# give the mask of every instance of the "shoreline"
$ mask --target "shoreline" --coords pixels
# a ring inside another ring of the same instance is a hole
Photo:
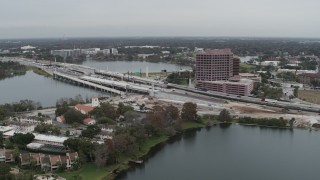
[[[141,164],[136,165],[132,164],[127,164],[128,167],[117,172],[116,173],[112,172],[112,173],[107,175],[104,179],[108,179],[110,178],[116,180],[124,176],[128,172],[129,172],[139,166],[144,165],[145,161],[152,157],[152,156],[169,142],[189,131],[195,131],[200,130],[204,128],[209,128],[222,124],[228,124],[232,125],[234,124],[243,126],[247,126],[265,128],[276,128],[286,130],[302,129],[307,130],[315,130],[316,132],[316,129],[306,128],[290,127],[270,126],[261,125],[255,124],[249,124],[234,122],[215,122],[211,125],[207,125],[202,123],[203,124],[198,123],[200,126],[184,129],[183,131],[176,134],[177,135],[170,136],[165,140],[151,147],[150,148],[148,152],[144,155],[138,158],[143,160],[143,163]]]

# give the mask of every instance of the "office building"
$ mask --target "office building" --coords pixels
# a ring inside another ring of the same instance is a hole
[[[243,79],[239,76],[240,66],[240,61],[238,58],[234,58],[233,54],[230,49],[216,49],[212,50],[207,50],[203,52],[199,52],[196,56],[196,87],[202,89],[221,92],[231,94],[241,95],[246,96],[250,95],[250,94],[253,89],[253,81],[248,79]]]

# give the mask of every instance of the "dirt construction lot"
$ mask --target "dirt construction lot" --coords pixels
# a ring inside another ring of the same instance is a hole
[[[311,103],[320,104],[320,91],[318,90],[299,90],[298,93],[299,100],[300,99]]]
[[[227,104],[225,104],[226,109],[227,108],[229,108],[236,112],[241,113],[239,114],[262,113],[279,113],[281,110],[278,108],[270,108],[272,107],[265,108],[267,107],[252,104],[236,103],[231,102]]]

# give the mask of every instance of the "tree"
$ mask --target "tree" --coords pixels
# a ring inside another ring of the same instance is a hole
[[[50,124],[45,124],[41,123],[43,124],[39,124],[36,126],[34,131],[41,133],[48,133],[48,132],[52,134],[59,135],[61,134],[60,129],[60,128],[54,125]]]
[[[219,121],[222,122],[230,122],[232,119],[228,110],[224,109],[220,112],[219,117]]]
[[[139,118],[139,114],[137,112],[133,111],[127,111],[124,115],[124,120],[127,122],[132,122],[138,119]]]
[[[128,105],[124,105],[123,103],[119,103],[118,105],[118,109],[117,110],[118,114],[123,115],[127,112],[129,111],[133,111],[134,109],[134,108]]]
[[[196,121],[197,119],[197,104],[190,102],[186,102],[185,104],[184,102],[181,113],[181,118],[186,121]]]
[[[84,154],[89,161],[92,161],[93,159],[93,154],[96,148],[94,144],[90,141],[82,138],[70,138],[66,140],[65,140],[63,144],[63,145],[71,150],[78,152],[80,153],[78,154]]]
[[[70,131],[68,130],[65,132],[66,136],[70,136]]]
[[[147,121],[157,128],[163,128],[166,124],[166,123],[164,108],[161,106],[156,105],[155,107],[154,105],[152,112],[151,112],[146,115],[146,119],[149,120]]]
[[[0,147],[4,146],[3,145],[4,137],[3,136],[3,132],[0,132]]]
[[[65,120],[66,118],[66,123],[71,124],[76,122],[77,123],[82,123],[86,116],[81,113],[82,112],[77,111],[74,109],[70,109],[64,114]]]
[[[82,136],[85,137],[89,138],[93,138],[98,134],[102,131],[101,130],[98,126],[94,125],[91,125],[87,127],[87,129],[82,131]]]
[[[107,117],[112,119],[115,120],[119,117],[119,114],[115,107],[114,108],[111,104],[107,103],[103,103],[99,106],[101,107],[96,107],[90,114],[95,116],[96,117]]]
[[[299,87],[298,86],[294,86],[294,90],[293,93],[295,97],[298,97],[298,93]]]
[[[94,161],[96,166],[99,168],[104,165],[106,164],[108,157],[108,147],[104,144],[102,145],[98,145],[94,153],[95,157],[95,161]]]
[[[4,163],[0,163],[0,179],[11,179],[10,176],[11,178],[10,172],[11,168],[9,164]]]
[[[25,147],[25,146],[33,141],[35,137],[32,133],[23,134],[21,133],[16,133],[18,134],[14,134],[14,136],[12,138],[13,142],[23,147]]]
[[[165,108],[165,112],[167,120],[170,124],[172,123],[178,119],[180,115],[179,109],[176,107],[172,105],[167,106]]]
[[[291,118],[293,119],[289,120],[289,126],[292,127],[293,127],[295,120],[295,118]]]

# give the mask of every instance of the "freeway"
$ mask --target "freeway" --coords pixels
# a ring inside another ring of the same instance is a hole
[[[320,106],[313,104],[295,103],[283,101],[274,101],[264,102],[257,98],[227,94],[218,92],[209,92],[202,91],[197,89],[179,85],[171,84],[167,84],[167,88],[173,88],[206,96],[210,97],[214,97],[234,101],[244,102],[248,103],[261,104],[273,107],[277,107],[287,109],[291,109],[307,111],[312,112],[320,112]],[[101,71],[99,71],[93,68],[80,65],[69,64],[65,63],[51,63],[65,67],[68,69],[73,69],[76,71],[84,72],[82,73],[87,75],[94,74],[98,74],[103,75],[112,76],[125,79],[126,78],[124,74],[120,73]],[[145,78],[141,78],[132,76],[127,76],[130,81],[142,82],[146,84],[153,84],[157,86],[163,87],[164,82],[149,79]],[[35,61],[22,58],[9,58],[7,59],[18,61],[21,63],[26,63],[31,64]],[[106,87],[99,85],[97,86],[102,88],[106,88]],[[89,85],[96,86],[98,85],[93,83]],[[76,78],[77,81],[84,81]],[[187,94],[184,95],[188,96]],[[88,83],[90,82],[85,82]]]
[[[267,106],[283,108],[288,110],[291,109],[307,111],[312,112],[320,112],[320,105],[309,105],[305,104],[288,102],[284,101],[279,101],[265,102],[258,98],[244,96],[240,96],[234,95],[218,92],[209,91],[207,92],[195,89],[196,88],[191,88],[184,86],[172,84],[168,83],[167,87],[172,88],[183,90],[189,92],[191,92],[207,96],[212,97],[220,98],[230,100],[242,102],[250,103],[267,105]]]

